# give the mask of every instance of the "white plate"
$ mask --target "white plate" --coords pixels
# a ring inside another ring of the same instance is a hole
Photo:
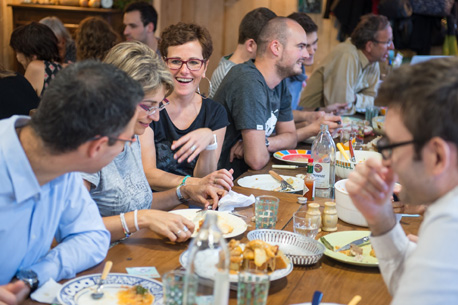
[[[198,274],[205,278],[212,278],[214,273],[216,272],[216,266],[219,259],[217,251],[212,251],[202,256],[202,261],[198,265],[207,267],[202,269],[204,274]],[[280,269],[273,272],[269,274],[270,280],[273,281],[285,277],[292,272],[293,268],[293,264],[290,262],[286,269]],[[188,250],[181,254],[179,260],[181,265],[185,268],[187,267],[188,259]],[[238,283],[238,274],[230,274],[229,277],[231,283]]]
[[[94,301],[90,295],[94,290],[100,278],[101,274],[93,274],[79,277],[65,283],[63,285],[57,295],[58,300],[60,304],[69,305],[106,305],[117,304],[117,292],[127,286],[131,286],[140,285],[147,289],[154,297],[153,305],[158,305],[162,304],[163,298],[163,284],[155,280],[143,277],[119,273],[110,273],[106,278],[103,291],[104,291],[104,298]]]
[[[237,181],[238,184],[243,187],[258,189],[270,191],[280,191],[280,182],[272,177],[271,175],[267,174],[262,174],[258,175],[247,176],[242,178]],[[288,176],[280,175],[286,180],[291,177],[294,181],[292,185],[294,189],[287,192],[294,192],[303,191],[304,185],[304,180],[292,176]]]
[[[211,211],[207,211],[207,213],[215,213],[221,218],[229,225],[233,227],[233,232],[222,235],[226,238],[231,238],[239,235],[245,232],[247,228],[247,224],[242,218],[232,215],[227,212]],[[180,215],[194,222],[196,230],[199,226],[198,220],[199,219],[195,220],[196,213],[201,209],[180,209],[171,211],[169,212]],[[194,231],[192,237],[197,236],[197,231]]]

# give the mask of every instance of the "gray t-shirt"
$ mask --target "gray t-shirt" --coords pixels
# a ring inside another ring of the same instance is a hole
[[[227,74],[230,70],[230,69],[236,65],[235,63],[229,60],[229,58],[233,55],[231,54],[226,56],[222,57],[217,67],[214,71],[211,78],[211,82],[212,88],[209,97],[212,98],[215,94],[221,83]]]
[[[110,216],[117,215],[135,210],[148,209],[151,207],[153,197],[152,192],[145,175],[142,164],[141,155],[140,143],[137,136],[137,141],[130,146],[126,143],[123,151],[110,163],[95,174],[81,173],[83,178],[92,184],[90,193],[97,205],[102,216]]]
[[[244,172],[249,169],[243,159],[236,159],[231,163],[229,159],[231,147],[241,138],[241,130],[246,129],[264,130],[267,138],[274,132],[277,121],[289,121],[293,120],[291,105],[291,95],[284,80],[273,89],[270,89],[266,83],[264,78],[254,64],[254,61],[250,61],[237,65],[231,69],[224,79],[215,95],[214,100],[221,103],[226,109],[228,113],[230,124],[227,128],[225,138],[219,163],[219,168],[234,169],[234,179]]]

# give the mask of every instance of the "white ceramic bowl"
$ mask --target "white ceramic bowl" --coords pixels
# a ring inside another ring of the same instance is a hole
[[[339,219],[348,223],[359,226],[367,227],[368,225],[364,217],[357,209],[354,205],[346,189],[345,184],[348,179],[344,179],[335,183],[335,194],[337,215]]]
[[[366,227],[368,226],[367,222],[364,217],[354,205],[346,189],[345,185],[348,179],[343,179],[335,183],[335,196],[337,215],[339,219],[343,221],[354,225]],[[396,214],[396,221],[398,222],[402,219],[402,214]]]
[[[385,116],[378,116],[373,118],[372,119],[372,125],[374,130],[376,134],[383,135],[385,134],[384,130]]]
[[[354,152],[357,163],[348,161],[341,155],[340,151],[337,151],[336,156],[336,165],[335,174],[339,177],[344,179],[348,178],[350,172],[354,170],[356,164],[365,162],[368,158],[374,158],[382,160],[382,156],[380,153],[372,151],[365,151],[355,150]],[[350,157],[349,151],[346,151],[349,157]]]

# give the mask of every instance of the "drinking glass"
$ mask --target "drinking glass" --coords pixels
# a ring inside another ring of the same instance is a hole
[[[186,304],[183,301],[185,286],[186,284],[188,289],[187,304],[194,304],[197,288],[198,279],[196,275],[186,274],[186,270],[173,270],[164,274],[162,278],[164,294],[165,305],[177,305]]]
[[[256,197],[255,204],[255,215],[256,229],[274,229],[276,224],[279,204],[279,198],[272,196],[264,195]]]
[[[308,216],[305,211],[298,211],[293,214],[293,228],[295,233],[314,239],[318,233],[319,229],[319,225],[320,224],[316,223],[316,220]]]
[[[240,271],[238,277],[237,300],[237,305],[265,305],[267,301],[268,294],[270,282],[269,275],[264,271],[251,269],[247,269],[249,270]]]

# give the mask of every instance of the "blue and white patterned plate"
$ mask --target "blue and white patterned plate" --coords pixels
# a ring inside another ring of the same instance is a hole
[[[60,304],[69,305],[90,305],[95,304],[100,305],[117,304],[117,292],[121,289],[130,286],[140,285],[149,290],[149,291],[154,297],[153,305],[163,305],[163,287],[162,283],[148,278],[120,273],[110,273],[105,281],[104,288],[104,298],[97,300],[92,300],[91,295],[100,278],[101,274],[93,274],[79,277],[65,283],[58,293],[57,297]]]

